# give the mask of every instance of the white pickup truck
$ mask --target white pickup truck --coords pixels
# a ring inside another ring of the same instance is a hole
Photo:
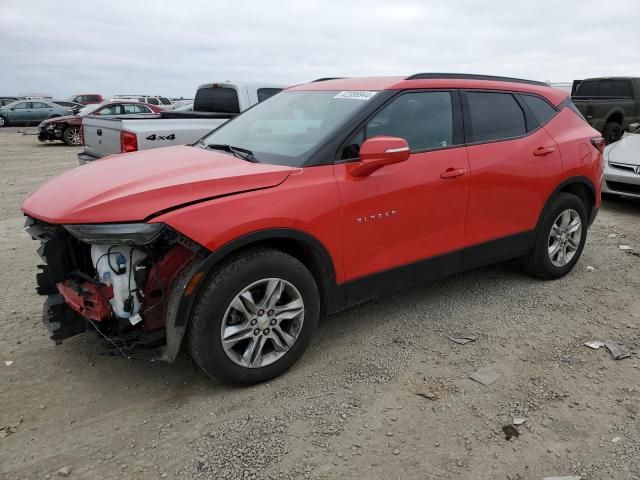
[[[163,112],[155,114],[117,116],[106,118],[88,116],[83,119],[82,132],[84,151],[77,155],[80,165],[110,155],[154,148],[194,143],[208,133],[243,111],[281,91],[285,86],[275,84],[259,83],[222,82],[202,85],[198,88],[194,101],[193,112]]]

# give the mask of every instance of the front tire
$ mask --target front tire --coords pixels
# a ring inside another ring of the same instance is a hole
[[[6,118],[0,115],[0,128],[9,126],[9,122],[6,119]]]
[[[556,195],[544,211],[535,235],[534,247],[523,260],[524,269],[532,275],[545,280],[560,278],[571,271],[581,256],[587,238],[588,218],[585,206],[581,200],[574,195],[562,192]]]
[[[278,250],[260,248],[247,251],[231,259],[219,268],[209,280],[196,303],[188,334],[188,347],[193,359],[207,375],[227,384],[248,385],[267,381],[282,374],[296,362],[308,346],[318,323],[320,312],[320,301],[318,287],[309,270],[297,259]]]
[[[63,136],[63,140],[67,145],[72,146],[78,146],[81,144],[80,139],[80,128],[75,126],[70,126],[64,129]]]

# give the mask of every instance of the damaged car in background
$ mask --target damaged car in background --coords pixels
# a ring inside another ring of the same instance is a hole
[[[419,74],[407,78],[395,77],[336,79],[296,86],[255,105],[191,145],[161,148],[119,155],[68,171],[44,184],[23,202],[27,233],[40,242],[41,265],[37,276],[38,292],[45,296],[44,321],[56,343],[86,331],[95,331],[124,356],[141,346],[155,348],[159,359],[173,361],[183,342],[196,363],[210,376],[227,383],[252,384],[276,377],[293,365],[309,345],[320,317],[373,298],[453,273],[519,257],[528,273],[546,280],[564,277],[578,262],[600,203],[604,139],[577,114],[566,93],[539,82],[473,75]]]

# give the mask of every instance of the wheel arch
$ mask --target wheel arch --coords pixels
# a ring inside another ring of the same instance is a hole
[[[612,110],[607,116],[607,118],[605,124],[611,122],[618,123],[622,125],[624,121],[624,112],[621,110]]]
[[[253,232],[235,239],[212,252],[197,265],[189,274],[189,278],[179,300],[172,319],[167,318],[167,349],[163,358],[168,361],[173,361],[177,354],[200,294],[205,288],[207,281],[220,265],[231,256],[239,255],[244,251],[257,247],[265,247],[280,250],[298,259],[308,268],[318,285],[321,298],[321,314],[343,309],[345,303],[344,292],[337,284],[335,267],[331,255],[321,242],[310,234],[297,230],[285,228],[278,228]]]
[[[596,202],[596,190],[594,185],[589,178],[582,176],[575,176],[566,179],[556,187],[556,188],[549,196],[539,216],[537,228],[538,227],[542,218],[544,212],[548,207],[553,198],[559,193],[569,193],[578,197],[583,203],[587,211],[589,222],[592,222],[595,216]]]

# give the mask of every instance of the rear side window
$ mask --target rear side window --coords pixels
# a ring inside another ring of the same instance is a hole
[[[481,92],[466,92],[467,97],[473,142],[481,142],[518,137],[526,134],[526,125],[524,113],[512,94],[504,93]]]
[[[100,97],[97,95],[88,95],[86,96],[85,97],[85,101],[92,102],[100,102]]]
[[[598,97],[632,98],[631,82],[622,79],[618,80],[610,79],[612,80],[604,80],[600,81],[598,93]]]
[[[279,88],[258,88],[257,93],[258,101],[261,102],[267,99],[280,92],[282,90]]]
[[[521,97],[533,113],[536,119],[540,125],[543,125],[549,121],[557,112],[548,102],[537,96],[525,94],[521,94]]]
[[[207,112],[232,113],[240,113],[239,101],[237,93],[234,88],[216,87],[206,87],[198,90],[194,101],[194,111]]]
[[[593,97],[597,96],[598,92],[598,86],[600,82],[596,80],[589,80],[585,81],[582,81],[577,87],[575,92],[575,96],[580,97]]]

